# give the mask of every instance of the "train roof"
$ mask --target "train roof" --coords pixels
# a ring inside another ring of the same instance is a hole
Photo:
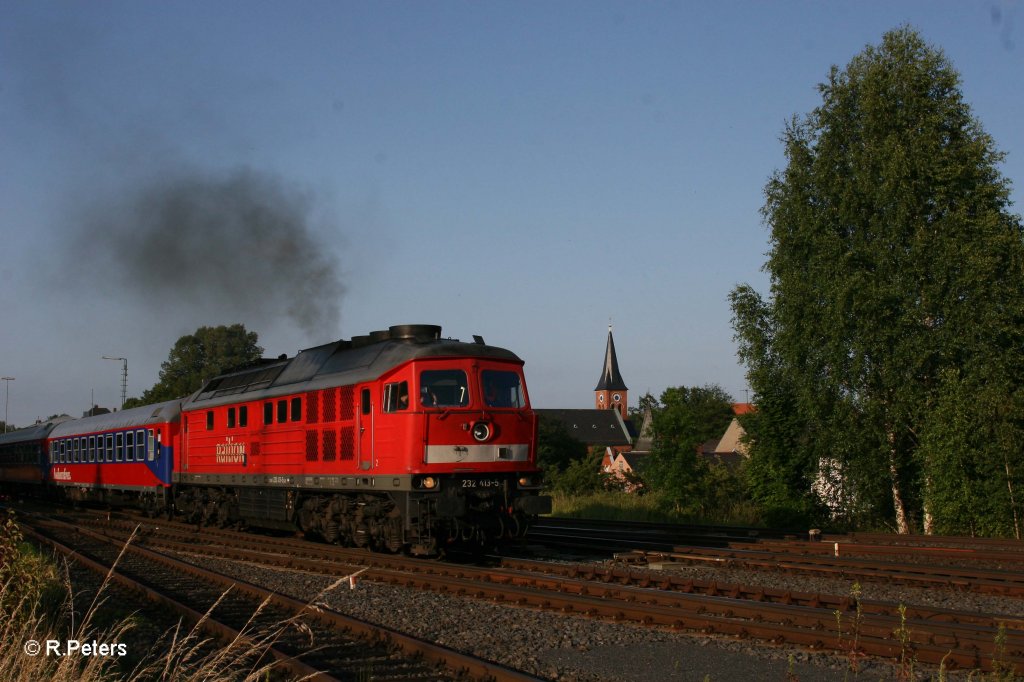
[[[41,440],[46,438],[54,427],[59,423],[72,420],[72,418],[67,416],[63,416],[54,418],[45,422],[41,422],[28,427],[23,428],[0,435],[0,447],[23,442]]]
[[[441,338],[441,327],[434,325],[400,325],[365,336],[359,336],[300,351],[295,357],[268,363],[212,379],[187,401],[185,410],[238,401],[241,393],[249,400],[346,385],[374,380],[394,368],[410,360],[439,357],[476,357],[523,363],[521,359],[509,350],[487,345],[478,336],[473,343]]]
[[[51,439],[134,427],[142,427],[160,423],[177,422],[180,418],[181,400],[173,400],[104,414],[66,421],[55,426],[50,434]]]

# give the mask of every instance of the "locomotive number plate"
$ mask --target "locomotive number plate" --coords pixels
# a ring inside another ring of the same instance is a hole
[[[462,479],[462,488],[497,488],[502,487],[503,482],[499,479]]]

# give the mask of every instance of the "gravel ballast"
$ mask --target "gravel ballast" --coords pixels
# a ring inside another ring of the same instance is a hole
[[[359,580],[353,590],[344,582],[326,594],[320,594],[336,581],[328,577],[202,557],[180,556],[186,560],[309,602],[320,595],[318,603],[347,615],[380,624],[550,680],[576,680],[592,682],[623,680],[770,680],[814,682],[837,680],[894,680],[894,667],[884,662],[860,661],[858,672],[850,671],[847,659],[837,655],[771,646],[724,637],[683,633],[524,608]],[[698,579],[763,584],[796,591],[848,594],[853,584],[784,574],[681,567],[671,569]],[[930,605],[1012,613],[1021,613],[1021,603],[1013,600],[974,595],[950,595],[938,590],[910,590],[896,586],[864,585],[863,598],[911,602],[903,598],[927,598]],[[918,669],[916,679],[938,679],[938,671]],[[946,674],[945,679],[952,680],[966,676]],[[968,598],[977,608],[963,604]]]

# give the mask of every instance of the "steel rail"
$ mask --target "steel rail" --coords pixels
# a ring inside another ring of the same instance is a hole
[[[831,605],[813,597],[802,604],[756,600],[738,601],[735,594],[725,596],[666,592],[638,587],[612,585],[585,579],[518,574],[361,553],[350,560],[370,567],[361,579],[470,597],[662,626],[784,642],[811,647],[843,650],[854,645],[852,631],[856,628],[858,652],[885,657],[903,654],[909,647],[921,662],[993,669],[996,663],[993,647],[998,634],[998,623],[981,621],[955,623],[926,620],[936,614],[910,609],[901,614],[863,610],[856,616],[856,602],[846,601],[845,633],[842,615],[837,616]],[[174,550],[275,565],[330,575],[352,570],[333,561],[260,552],[223,545],[208,546],[160,541],[161,545]],[[1007,618],[1012,630],[1006,635],[1004,659],[1024,664],[1024,636],[1012,629],[1014,619]],[[904,642],[894,641],[893,632],[904,632]]]
[[[928,587],[945,586],[988,594],[1019,597],[1024,596],[1024,573],[1017,571],[1001,571],[931,564],[880,562],[863,559],[801,555],[753,549],[728,549],[677,547],[671,552],[645,554],[646,562],[665,560],[684,563],[711,563],[733,567],[757,569],[784,570],[912,584]]]
[[[197,579],[219,583],[230,583],[232,588],[261,601],[268,601],[294,613],[303,615],[335,628],[345,630],[362,639],[378,642],[398,649],[406,656],[419,657],[433,665],[445,667],[456,675],[467,676],[477,680],[492,680],[496,682],[535,682],[538,678],[531,675],[400,632],[317,606],[314,610],[310,604],[266,589],[174,558],[137,545],[128,545],[126,551],[172,566],[181,574],[193,576]],[[106,542],[116,542],[118,539],[78,528],[79,532]],[[197,551],[195,546],[186,546],[189,551]]]
[[[237,630],[207,614],[201,613],[182,603],[121,573],[116,572],[113,568],[86,556],[56,539],[40,533],[31,527],[22,522],[19,526],[23,535],[33,538],[38,542],[51,547],[76,563],[88,569],[102,577],[107,576],[122,587],[142,595],[150,602],[171,610],[193,625],[225,642],[239,641],[252,645],[257,644]],[[308,679],[315,682],[340,682],[337,678],[322,672],[286,653],[274,647],[268,647],[263,649],[276,660],[275,666],[282,668],[296,678]]]

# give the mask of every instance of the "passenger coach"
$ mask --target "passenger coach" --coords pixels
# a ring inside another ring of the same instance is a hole
[[[172,401],[66,421],[54,426],[49,435],[48,456],[51,482],[62,497],[77,502],[99,502],[111,504],[133,504],[153,513],[170,510],[170,490],[175,442],[178,438],[180,419],[180,401]]]
[[[64,417],[0,435],[0,488],[9,492],[18,490],[17,486],[24,485],[39,489],[48,479],[48,469],[46,459],[48,436],[55,424],[70,418]],[[29,494],[38,495],[40,490],[31,490]]]

